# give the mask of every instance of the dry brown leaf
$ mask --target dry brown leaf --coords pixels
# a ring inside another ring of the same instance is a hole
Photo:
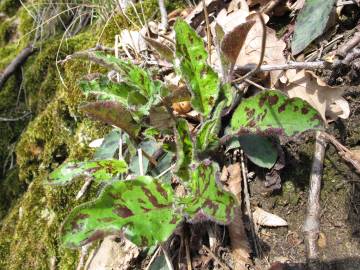
[[[256,207],[256,209],[253,213],[253,217],[254,223],[258,225],[258,226],[277,227],[287,226],[288,224],[285,220],[278,216],[268,212],[258,207]]]
[[[140,250],[136,245],[125,239],[121,239],[120,243],[117,236],[107,236],[103,241],[94,256],[89,256],[84,269],[95,270],[102,270],[111,269],[126,270],[132,263],[134,259],[136,259],[140,252]]]
[[[360,166],[360,149],[354,148],[352,149],[350,149],[350,155],[351,159],[355,161],[355,162],[359,164],[359,168]]]
[[[338,118],[347,119],[350,115],[350,107],[348,101],[343,98],[340,98],[336,100],[331,104],[330,104],[326,111],[326,115],[331,121],[335,121]]]
[[[235,65],[242,66],[249,64],[257,64],[260,58],[262,41],[263,29],[261,22],[256,14],[250,14],[247,18],[247,20],[256,20],[256,22],[249,32],[244,43],[243,49],[240,52]],[[283,54],[283,50],[287,47],[284,41],[276,37],[276,33],[273,29],[266,27],[266,44],[263,64],[286,64],[286,59]],[[282,71],[270,71],[270,86],[273,87],[281,76]],[[269,17],[263,13],[262,15],[267,23]]]
[[[298,0],[291,6],[291,10],[296,11],[302,9],[302,8],[304,5],[305,4],[305,0]]]
[[[238,25],[231,31],[226,34],[223,39],[221,43],[221,49],[224,54],[232,64],[235,64],[240,51],[243,46],[244,43],[247,35],[251,28],[255,23],[254,19],[253,21],[248,21]]]
[[[331,107],[330,105],[339,100],[342,99],[342,95],[344,91],[344,87],[331,87],[327,85],[319,78],[313,73],[309,71],[302,70],[298,71],[294,70],[289,70],[285,73],[288,79],[288,85],[284,87],[285,92],[291,97],[297,97],[301,98],[305,100],[319,112],[324,120],[326,120],[326,111],[331,112]],[[347,116],[345,111],[343,116]]]
[[[249,268],[245,267],[251,263],[250,258],[250,250],[248,241],[245,230],[243,221],[242,216],[241,206],[238,206],[235,208],[234,219],[228,226],[231,245],[232,253],[234,260],[234,269],[244,270]],[[241,171],[241,167],[239,163],[235,163],[223,168],[222,175],[222,180],[227,177],[227,180],[229,191],[232,192],[237,199],[240,204],[241,200],[241,193],[242,189],[241,186],[242,180]]]
[[[185,114],[191,111],[192,109],[191,105],[189,101],[185,101],[181,102],[177,102],[172,104],[172,109],[173,107],[174,111],[180,114]]]
[[[174,51],[170,48],[163,42],[150,38],[144,36],[143,38],[150,46],[156,50],[156,51],[160,56],[161,57],[170,63],[174,60]]]
[[[185,21],[190,24],[190,25],[196,29],[197,29],[200,24],[204,21],[204,14],[203,3],[201,0],[198,5],[194,8],[186,18]],[[205,3],[209,16],[214,12],[221,10],[227,5],[226,1],[220,0],[205,0]]]
[[[240,9],[249,12],[249,7],[246,1],[247,0],[232,0],[229,4],[227,10],[229,12],[231,12],[236,11]]]
[[[127,51],[128,46],[129,47],[135,51],[136,53],[140,53],[142,51],[146,50],[147,48],[145,40],[143,38],[144,33],[145,35],[145,30],[141,30],[141,32],[126,29],[121,31],[119,41],[124,50]]]
[[[319,235],[318,242],[318,246],[323,249],[324,248],[327,246],[327,240],[326,235],[322,232],[320,232]]]
[[[249,14],[248,10],[240,9],[230,13],[227,12],[226,9],[222,9],[216,18],[216,23],[221,26],[225,34],[229,33],[231,31],[236,27],[246,22],[249,15]]]

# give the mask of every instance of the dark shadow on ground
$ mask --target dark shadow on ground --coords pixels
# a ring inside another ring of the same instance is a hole
[[[309,270],[307,269],[314,270],[359,270],[360,268],[360,257],[358,258],[351,258],[337,259],[328,261],[324,261],[314,262],[310,264],[306,265],[307,264],[282,264],[274,263],[270,269],[273,270]]]

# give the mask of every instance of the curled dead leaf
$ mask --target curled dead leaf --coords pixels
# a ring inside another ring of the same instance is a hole
[[[184,102],[180,102],[174,103],[173,102],[172,107],[174,110],[175,111],[180,114],[185,114],[191,111],[192,109],[191,105],[189,101],[182,101]]]
[[[288,224],[285,220],[278,216],[274,214],[272,214],[258,207],[256,207],[256,209],[253,213],[253,217],[254,223],[258,225],[258,226],[277,227],[288,226]]]
[[[235,64],[240,51],[243,46],[244,43],[247,35],[251,28],[255,23],[255,22],[256,21],[252,20],[251,21],[247,21],[238,25],[231,31],[226,34],[225,35],[221,43],[221,49],[224,54],[232,64]]]
[[[248,64],[257,64],[260,58],[261,52],[262,39],[263,27],[258,17],[254,12],[245,19],[249,21],[253,20],[257,21],[256,22],[249,31],[243,46],[243,48],[240,52],[237,58],[236,63],[237,66],[244,66]],[[286,59],[283,54],[283,50],[287,47],[284,41],[276,37],[276,31],[266,26],[266,43],[264,55],[264,59],[263,64],[286,64]],[[283,71],[278,70],[276,71],[270,71],[270,87],[275,86],[278,80],[282,75]],[[265,14],[261,14],[266,22],[269,20],[269,17]]]
[[[283,89],[291,98],[296,97],[301,98],[305,100],[320,113],[323,119],[326,120],[329,114],[331,121],[337,115],[345,118],[349,116],[348,104],[346,105],[347,101],[342,98],[345,88],[343,87],[333,87],[329,86],[311,71],[299,70],[301,71],[293,70],[289,70],[285,73],[288,79],[288,83]],[[336,103],[336,106],[332,105]],[[341,112],[338,110],[341,109]]]

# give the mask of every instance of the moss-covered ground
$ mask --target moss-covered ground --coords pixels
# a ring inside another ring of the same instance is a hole
[[[35,43],[37,50],[16,73],[9,79],[0,91],[0,116],[15,117],[30,111],[30,116],[15,122],[0,122],[0,269],[12,270],[25,269],[52,269],[53,264],[58,269],[75,269],[78,258],[78,251],[61,248],[59,241],[59,231],[61,224],[71,209],[80,203],[92,198],[98,193],[95,185],[80,201],[75,201],[75,196],[82,185],[81,181],[62,187],[53,187],[46,184],[47,175],[66,159],[85,159],[91,157],[92,151],[88,146],[90,141],[103,136],[110,128],[84,118],[76,107],[85,100],[77,86],[77,81],[89,72],[100,71],[99,67],[91,66],[85,61],[70,61],[56,68],[56,54],[59,60],[74,52],[94,47],[97,42],[107,46],[112,46],[114,38],[127,23],[121,15],[115,15],[106,23],[95,23],[84,28],[80,33],[61,42],[63,36],[61,31]],[[0,5],[0,12],[7,16],[0,19],[0,70],[4,69],[16,56],[20,51],[31,43],[35,33],[31,31],[35,26],[31,17],[18,0],[3,0]],[[157,0],[144,1],[144,12],[146,17],[153,16],[157,6]],[[184,5],[183,1],[173,1],[169,6],[169,10]],[[130,9],[129,16],[137,21],[136,15]],[[36,4],[43,1],[31,1]],[[62,84],[58,70],[63,80]]]

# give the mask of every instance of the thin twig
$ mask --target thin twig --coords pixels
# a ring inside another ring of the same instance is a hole
[[[140,147],[137,151],[138,155],[139,169],[140,176],[144,176],[143,160],[143,152],[141,148]]]
[[[350,50],[359,45],[360,41],[360,32],[356,32],[352,38],[337,49],[336,54],[336,55],[340,56],[344,58]],[[360,31],[359,27],[358,28]]]
[[[246,82],[260,89],[260,90],[264,90],[262,91],[266,90],[266,88],[256,83],[249,79],[245,79],[245,83]]]
[[[210,25],[208,15],[208,13],[205,0],[202,0],[204,14],[206,26],[207,42],[207,48],[208,52],[209,62],[211,65],[211,38]]]
[[[28,57],[36,51],[36,50],[34,47],[30,46],[22,50],[14,59],[4,70],[2,74],[0,74],[0,89],[1,89],[10,76],[16,71],[18,67],[19,67],[26,61]]]
[[[154,261],[161,250],[161,249],[159,246],[156,251],[154,253],[147,266],[145,269],[145,270],[149,270],[153,262]]]
[[[187,234],[185,237],[185,250],[186,256],[187,266],[187,270],[192,270],[191,255],[190,257],[189,241]]]
[[[307,258],[310,262],[315,261],[319,259],[319,254],[317,242],[320,230],[320,195],[322,175],[323,167],[323,162],[325,153],[326,143],[327,145],[325,138],[320,131],[317,131],[316,134],[315,151],[312,166],[310,180],[310,185],[308,199],[307,213],[304,225],[305,240],[306,248],[306,252]]]
[[[244,159],[245,161],[243,150],[241,149],[240,151],[242,176],[244,184],[244,197],[245,205],[250,224],[251,233],[253,238],[255,249],[256,255],[261,257],[260,250],[258,245],[258,241],[257,236],[255,232],[253,219],[251,209],[250,201],[250,197],[248,188],[248,184],[247,171],[246,169]]]
[[[163,252],[167,265],[169,270],[174,270],[173,266],[171,262],[170,257],[166,249],[162,244],[161,246],[160,246]]]
[[[161,177],[171,170],[177,165],[175,164],[172,165],[168,168],[162,172],[157,176],[156,177],[156,178],[160,178]]]
[[[164,1],[165,0],[158,0],[160,13],[161,15],[161,27],[164,31],[165,30],[168,28],[168,17],[166,7]]]
[[[261,66],[263,62],[265,54],[266,44],[267,33],[265,20],[264,19],[262,15],[259,12],[255,14],[257,14],[260,20],[262,27],[262,39],[260,55],[259,61],[256,67],[243,76],[239,78],[234,80],[233,83],[235,82],[238,83],[242,81],[256,73]]]
[[[86,176],[85,181],[82,187],[76,196],[75,200],[77,201],[78,200],[83,197],[83,196],[90,186],[92,182],[92,177],[90,176]]]
[[[31,112],[27,112],[27,113],[21,116],[14,118],[8,118],[0,117],[0,122],[13,122],[21,120],[25,118],[30,115],[31,115]]]
[[[261,65],[258,70],[255,71],[254,74],[261,72],[279,70],[300,69],[306,69],[313,70],[318,69],[331,68],[331,64],[327,62],[323,61],[317,61],[313,62],[289,62],[285,64],[271,65]],[[247,64],[249,65],[241,66],[236,66],[235,68],[235,72],[247,72],[252,70],[256,67],[255,66],[254,64]]]
[[[325,132],[322,132],[322,134],[330,143],[334,145],[334,146],[338,151],[340,156],[348,162],[353,165],[356,170],[360,173],[360,165],[358,161],[353,159],[351,150],[350,150],[339,142],[335,137]]]
[[[206,250],[211,257],[223,268],[227,270],[230,270],[230,268],[221,261],[207,246],[203,245],[202,247]]]
[[[85,263],[85,258],[89,251],[89,249],[91,245],[92,244],[87,244],[81,247],[80,257],[76,270],[80,270],[84,267]]]

